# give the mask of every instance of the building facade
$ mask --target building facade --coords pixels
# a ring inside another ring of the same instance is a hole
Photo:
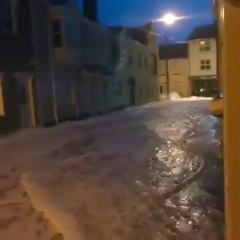
[[[1,54],[0,65],[0,133],[5,133],[23,127],[35,126],[33,99],[34,92],[32,90],[34,71],[33,53],[31,19],[31,12],[28,0],[2,0],[0,3],[0,50]]]
[[[187,44],[170,44],[172,45],[161,46],[159,50],[159,54],[160,58],[159,65],[158,64],[159,72],[158,76],[160,83],[160,91],[162,95],[168,95],[168,87],[169,89],[169,93],[174,92],[178,93],[182,97],[187,97],[191,95],[191,84],[189,76],[190,69],[189,68],[189,64],[188,51]],[[167,80],[167,73],[168,75],[169,83]]]
[[[128,33],[117,34],[111,30],[103,27],[96,22],[97,16],[94,11],[86,13],[92,20],[87,19],[78,8],[75,0],[33,0],[3,0],[0,4],[0,24],[3,30],[0,36],[0,48],[6,59],[1,58],[0,63],[0,132],[14,130],[21,127],[50,126],[66,120],[81,119],[86,117],[104,113],[131,105],[135,105],[157,99],[157,94],[153,93],[153,87],[157,80],[156,76],[158,56],[153,52],[158,46],[149,36],[145,35],[145,43],[139,43],[129,38]],[[130,64],[129,51],[133,54],[132,64]],[[144,91],[145,97],[137,91]],[[90,9],[90,5],[86,5],[85,9]]]
[[[189,52],[190,72],[190,76],[192,84],[192,95],[198,95],[211,96],[217,89],[217,55],[216,38],[205,38],[203,39],[195,39],[189,41]]]
[[[175,59],[169,59],[168,61],[164,60],[160,60],[159,63],[159,76],[161,84],[161,94],[166,95],[167,95],[167,85],[166,68],[166,64],[168,64],[169,84],[169,91],[170,93],[174,92],[178,93],[181,97],[189,97],[191,94],[191,86],[189,76],[189,59],[187,58],[177,58]]]
[[[217,50],[216,31],[216,27],[213,23],[213,25],[205,25],[197,27],[193,30],[189,37],[188,45],[189,53],[190,71],[190,75],[192,86],[192,94],[197,95],[212,96],[217,90],[218,83],[217,74]]]
[[[128,55],[129,53],[128,62],[128,67],[127,67],[129,74],[130,98],[131,105],[138,105],[153,101],[159,101],[160,91],[159,93],[160,85],[157,75],[158,73],[158,60],[156,60],[156,56],[158,58],[157,51],[152,51],[149,46],[128,38]],[[130,89],[134,86],[134,90]]]
[[[127,54],[127,65],[126,70],[128,73],[129,98],[130,105],[138,105],[146,103],[152,101],[158,101],[160,94],[159,90],[160,88],[160,83],[158,77],[158,67],[159,55],[157,40],[156,35],[152,34],[153,29],[151,24],[147,24],[140,28],[125,28],[124,31],[126,36]]]

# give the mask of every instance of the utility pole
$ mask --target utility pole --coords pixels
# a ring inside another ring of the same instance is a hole
[[[168,49],[167,45],[168,43],[168,38],[166,34],[164,37],[164,43],[166,47],[165,57],[166,67],[166,74],[167,90],[167,96],[169,99],[170,95],[170,85],[169,70],[169,62]]]

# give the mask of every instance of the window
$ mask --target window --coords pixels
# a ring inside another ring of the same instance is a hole
[[[164,87],[160,86],[160,94],[164,93],[163,92],[163,88]]]
[[[138,54],[138,64],[140,68],[142,65],[142,55],[140,54]]]
[[[209,51],[210,49],[210,42],[207,40],[200,40],[200,51]]]
[[[1,0],[0,3],[0,30],[1,34],[6,34],[8,35],[13,33],[12,30],[12,19],[11,10],[10,1],[6,0]]]
[[[62,27],[62,20],[58,19],[54,19],[52,22],[53,34],[53,43],[54,47],[62,47],[63,45]]]
[[[0,80],[0,117],[6,116],[5,115],[4,103],[3,88],[3,82],[1,78]]]
[[[200,63],[200,69],[203,70],[210,70],[211,68],[211,64],[210,60],[201,60]]]
[[[149,67],[148,66],[148,58],[146,56],[144,60],[145,68]]]

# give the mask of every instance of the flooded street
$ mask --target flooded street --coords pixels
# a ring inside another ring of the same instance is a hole
[[[169,240],[173,239],[222,240],[224,228],[223,223],[223,195],[222,162],[218,120],[207,114],[208,101],[179,101],[175,102],[154,103],[141,107],[131,108],[105,116],[74,123],[67,123],[52,129],[38,130],[31,132],[23,132],[0,141],[0,152],[2,157],[7,160],[2,169],[9,169],[14,167],[19,170],[19,175],[33,205],[36,209],[43,212],[46,217],[58,230],[66,240]]]

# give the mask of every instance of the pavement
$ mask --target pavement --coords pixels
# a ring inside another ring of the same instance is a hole
[[[1,170],[0,175],[0,235],[5,240],[41,240],[45,239],[58,240],[143,240],[200,239],[219,240],[224,239],[223,208],[223,174],[219,126],[218,120],[210,116],[207,112],[208,100],[192,100],[190,101],[169,101],[130,108],[121,111],[80,122],[70,122],[48,129],[25,130],[0,139]]]

